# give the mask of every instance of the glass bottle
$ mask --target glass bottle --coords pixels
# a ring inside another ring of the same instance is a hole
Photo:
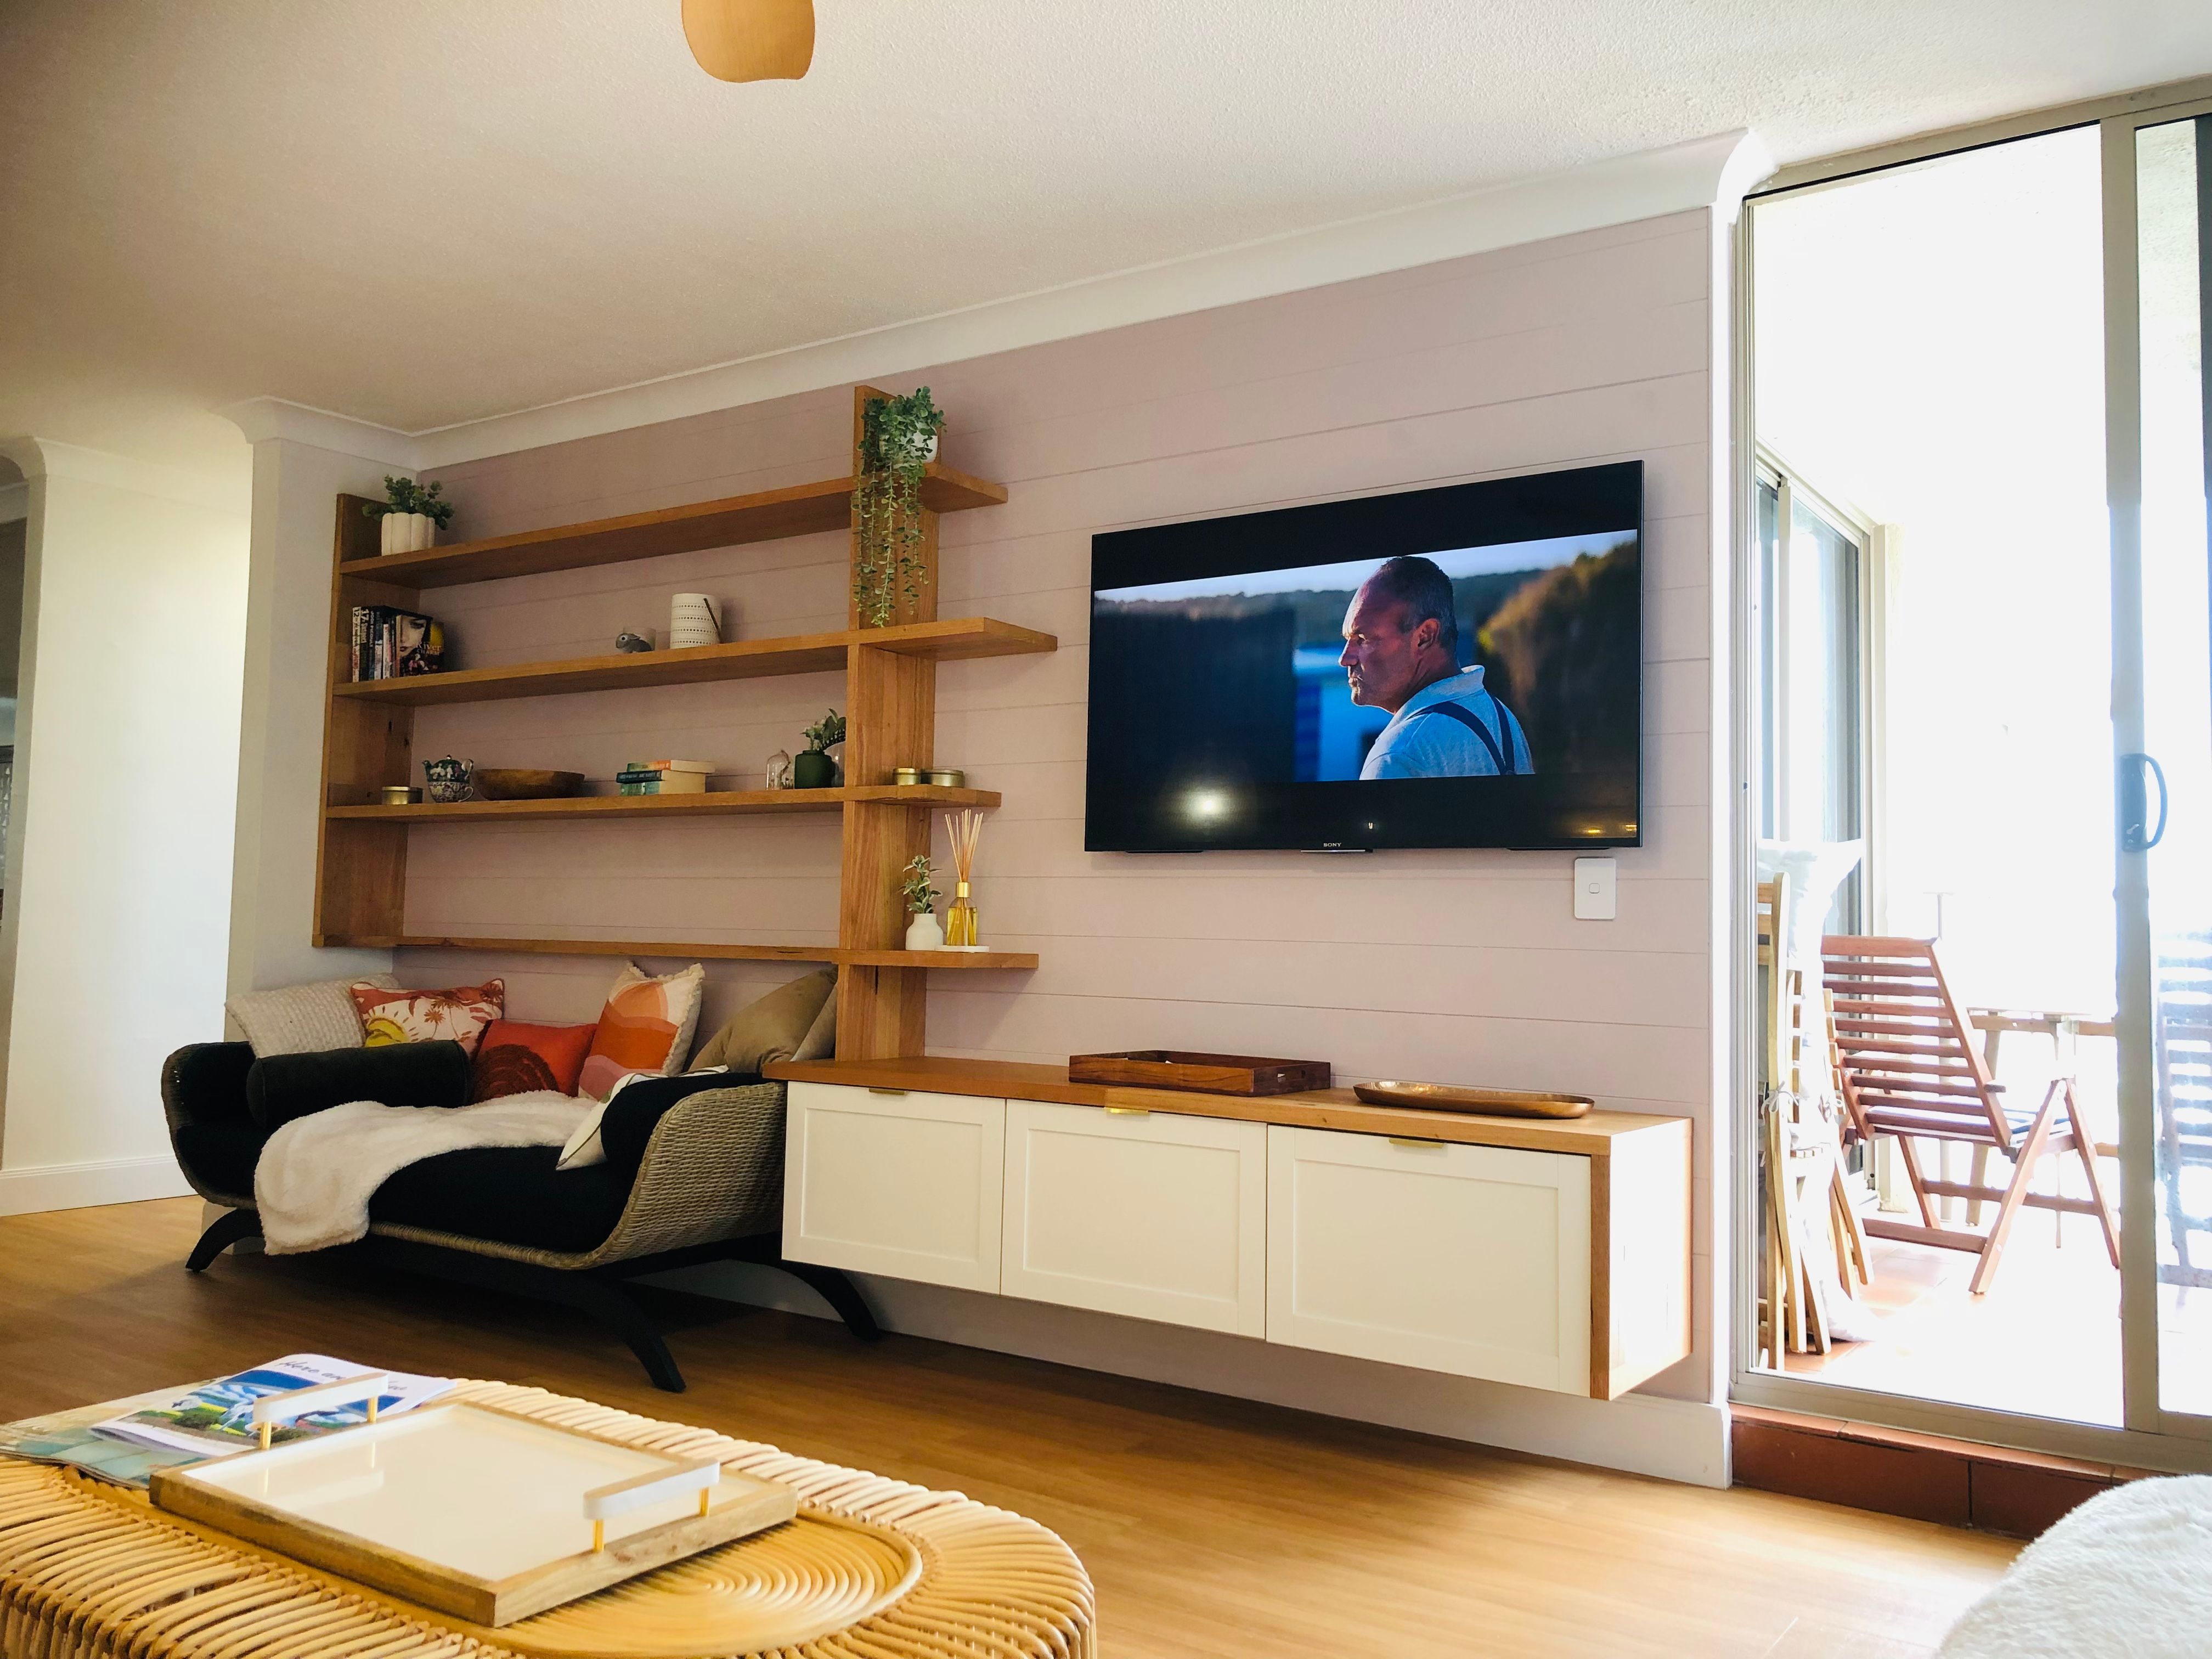
[[[945,917],[945,945],[949,947],[974,947],[979,944],[977,910],[970,897],[969,884],[965,881],[957,881],[955,896]]]

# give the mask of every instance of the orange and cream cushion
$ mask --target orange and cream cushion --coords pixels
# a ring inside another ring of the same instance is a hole
[[[480,986],[425,991],[386,988],[366,981],[354,982],[349,988],[362,1025],[365,1046],[445,1040],[457,1041],[472,1056],[484,1029],[503,1013],[504,981],[495,977]]]
[[[629,1073],[659,1075],[681,1071],[690,1049],[698,1020],[704,977],[703,964],[696,963],[676,974],[648,977],[633,963],[617,979],[600,1015],[592,1048],[583,1065],[579,1085],[580,1093],[604,1101]]]

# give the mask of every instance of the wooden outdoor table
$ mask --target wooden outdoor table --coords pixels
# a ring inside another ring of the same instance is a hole
[[[1095,1615],[1091,1581],[1068,1546],[1036,1522],[967,1499],[532,1389],[477,1382],[458,1383],[448,1398],[486,1403],[673,1455],[718,1458],[731,1468],[793,1486],[799,1498],[798,1519],[495,1631],[472,1626],[152,1508],[144,1495],[58,1467],[0,1457],[0,1654],[58,1659],[416,1659],[416,1655],[465,1659],[704,1659],[771,1652],[792,1659],[933,1659],[988,1654],[1003,1659],[1097,1659]]]

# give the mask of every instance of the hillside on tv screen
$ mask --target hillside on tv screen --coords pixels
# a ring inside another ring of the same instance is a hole
[[[1279,848],[1619,846],[1639,840],[1641,565],[1641,465],[1627,463],[1094,537],[1087,846],[1095,850],[1156,851]]]

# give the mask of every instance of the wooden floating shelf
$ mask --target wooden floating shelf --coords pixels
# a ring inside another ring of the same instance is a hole
[[[883,785],[798,789],[730,791],[661,796],[592,796],[440,804],[335,805],[325,809],[326,818],[405,823],[514,822],[574,819],[690,817],[728,815],[794,814],[836,811],[849,803],[994,809],[1001,804],[998,792],[942,787]]]
[[[338,574],[403,587],[429,588],[616,563],[673,554],[848,529],[854,480],[845,477],[704,502],[388,556],[353,558],[338,564]],[[920,491],[923,507],[939,514],[1000,504],[1007,500],[1006,487],[931,463]]]
[[[457,671],[390,679],[336,683],[333,697],[386,705],[416,707],[842,671],[852,647],[861,647],[932,661],[1048,653],[1057,649],[1055,636],[1007,623],[979,617],[645,653],[606,654],[568,660]]]
[[[559,955],[778,961],[885,968],[963,969],[1034,969],[1039,963],[1035,952],[877,950],[845,948],[831,945],[793,945],[489,937],[476,938],[420,935],[317,935],[316,946],[376,949],[441,949]]]

